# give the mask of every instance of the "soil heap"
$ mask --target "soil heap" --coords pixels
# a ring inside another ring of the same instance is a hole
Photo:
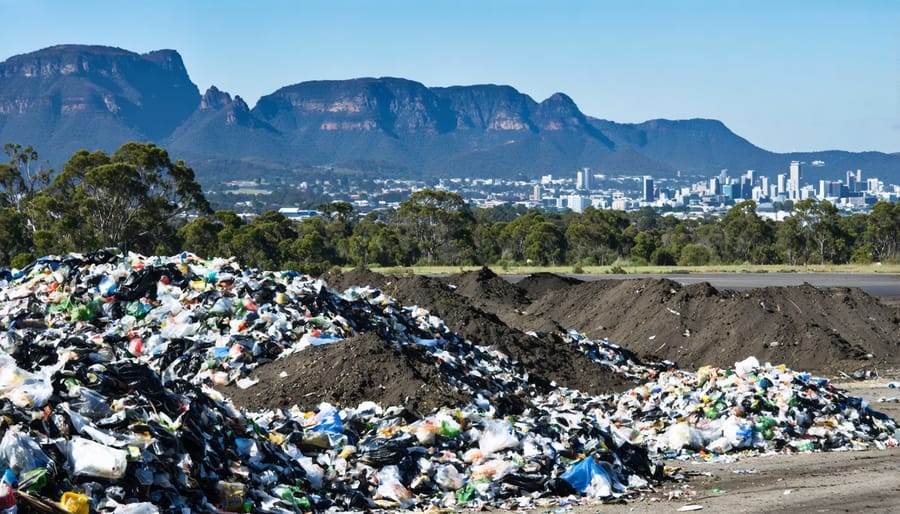
[[[683,286],[671,280],[647,278],[631,280],[601,280],[581,283],[548,292],[527,307],[525,315],[504,318],[511,325],[524,330],[541,329],[549,324],[575,329],[591,338],[608,338],[647,359],[668,359],[685,369],[696,369],[705,365],[727,367],[749,356],[755,356],[761,360],[827,376],[864,369],[873,371],[900,366],[900,317],[897,310],[856,288],[819,289],[809,285],[759,288],[744,292],[720,291],[705,283]]]

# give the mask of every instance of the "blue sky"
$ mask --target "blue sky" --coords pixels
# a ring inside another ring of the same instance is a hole
[[[541,102],[555,92],[566,92],[587,115],[619,122],[638,122],[656,118],[716,118],[756,145],[778,152],[834,149],[900,152],[900,0],[807,1],[657,0],[401,0],[255,1],[159,0],[139,2],[100,0],[0,0],[0,60],[56,44],[67,43],[112,45],[141,53],[167,47],[180,52],[192,79],[202,91],[211,85],[243,97],[252,107],[260,97],[290,84],[311,80],[390,76],[408,78],[430,86],[507,84]]]

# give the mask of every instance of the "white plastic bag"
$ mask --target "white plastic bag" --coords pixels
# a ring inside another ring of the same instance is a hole
[[[69,443],[68,458],[74,476],[87,476],[114,479],[120,479],[125,476],[127,461],[127,455],[125,451],[109,447],[81,437],[73,437]]]
[[[434,477],[435,483],[444,491],[455,491],[463,486],[465,478],[456,468],[456,467],[450,464],[443,464],[438,467]]]
[[[395,465],[386,466],[376,473],[376,478],[379,484],[375,496],[395,501],[402,504],[413,498],[412,493],[402,484],[398,467]]]
[[[485,457],[498,451],[509,448],[517,448],[520,443],[514,432],[512,425],[507,421],[501,420],[499,421],[491,421],[487,423],[479,438],[479,447]]]

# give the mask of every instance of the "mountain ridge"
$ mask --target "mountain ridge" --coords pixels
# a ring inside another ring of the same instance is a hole
[[[834,151],[780,154],[759,148],[717,120],[699,118],[683,120],[652,119],[641,123],[619,123],[584,114],[567,94],[558,92],[540,102],[508,85],[486,84],[434,87],[401,77],[365,77],[343,80],[315,80],[286,85],[260,98],[252,108],[241,98],[210,85],[204,93],[191,81],[179,52],[167,48],[140,54],[115,47],[83,45],[59,45],[11,57],[0,63],[0,140],[34,146],[57,167],[78,149],[111,151],[129,140],[157,142],[194,166],[202,180],[207,162],[264,162],[265,166],[334,165],[369,162],[406,170],[415,178],[442,176],[503,177],[562,174],[588,166],[597,172],[665,175],[679,172],[711,176],[726,168],[740,173],[751,168],[767,174],[785,173],[790,160],[825,161],[825,166],[806,167],[806,181],[839,178],[844,171],[858,168],[900,184],[900,154]]]

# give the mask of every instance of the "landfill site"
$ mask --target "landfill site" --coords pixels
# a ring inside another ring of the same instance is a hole
[[[312,277],[297,272],[248,269],[231,259],[204,259],[192,254],[146,256],[103,249],[94,253],[43,257],[22,270],[0,270],[0,473],[0,512],[115,512],[119,513],[420,511],[665,512],[893,511],[900,500],[900,431],[894,418],[900,413],[900,307],[854,288],[820,289],[807,285],[736,292],[654,278],[585,281],[541,272],[512,283],[485,268],[444,277],[380,274],[363,269]]]

